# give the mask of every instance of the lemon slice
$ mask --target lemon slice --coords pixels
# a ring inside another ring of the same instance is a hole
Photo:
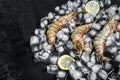
[[[70,65],[74,62],[76,61],[70,56],[68,55],[64,55],[62,56],[58,59],[58,67],[59,65],[60,69],[65,70],[69,70],[70,69]]]
[[[97,1],[89,1],[85,6],[85,11],[91,14],[97,14],[98,13],[100,9],[99,4]]]

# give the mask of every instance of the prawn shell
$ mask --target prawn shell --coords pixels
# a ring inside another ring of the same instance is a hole
[[[112,33],[115,31],[116,31],[117,22],[112,19],[112,20],[108,22],[109,23],[105,25],[102,30],[98,33],[94,39],[94,43],[93,41],[95,47],[96,53],[96,54],[102,63],[104,61],[109,61],[110,59],[103,56],[104,54],[103,55],[104,51],[104,50],[106,46],[105,44],[107,39],[110,35]]]
[[[92,27],[92,23],[90,24],[88,24],[76,27],[73,32],[71,36],[72,40],[74,44],[74,50],[75,48],[78,52],[80,56],[81,55],[83,50],[90,53],[91,52],[87,50],[89,50],[85,45],[85,43],[83,37],[91,28]]]
[[[55,40],[57,32],[61,30],[62,28],[66,27],[66,24],[70,21],[76,16],[78,12],[76,11],[74,11],[61,17],[56,20],[58,21],[56,21],[49,26],[47,33],[48,41],[50,45],[54,45],[55,48],[56,43],[55,45]]]

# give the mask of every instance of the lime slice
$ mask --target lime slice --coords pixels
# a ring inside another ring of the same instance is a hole
[[[58,67],[59,65],[60,69],[65,70],[69,70],[70,69],[70,65],[74,62],[76,61],[70,56],[68,55],[64,55],[62,56],[58,59]]]
[[[99,4],[97,1],[89,1],[85,6],[85,11],[91,14],[97,14],[98,13],[100,9]]]

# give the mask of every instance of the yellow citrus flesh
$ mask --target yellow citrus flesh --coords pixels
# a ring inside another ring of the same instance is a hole
[[[97,1],[89,1],[85,6],[85,11],[91,14],[97,14],[98,13],[100,9],[99,4]]]
[[[69,70],[70,69],[70,65],[74,62],[76,61],[70,56],[68,55],[64,55],[62,56],[58,59],[58,67],[59,65],[60,69],[65,70]]]

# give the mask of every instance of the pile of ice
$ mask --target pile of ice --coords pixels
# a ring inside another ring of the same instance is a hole
[[[106,43],[106,47],[105,54],[106,56],[112,58],[112,61],[110,62],[99,63],[95,54],[96,54],[94,50],[92,51],[91,55],[87,55],[84,51],[82,57],[78,59],[74,49],[73,48],[73,44],[70,36],[73,31],[74,26],[75,27],[73,23],[69,23],[66,27],[59,31],[56,36],[56,42],[57,46],[58,46],[56,50],[50,45],[48,44],[46,32],[49,26],[48,25],[52,23],[58,19],[59,17],[76,9],[80,12],[77,17],[77,21],[82,22],[80,23],[85,24],[93,22],[96,20],[98,20],[93,26],[92,28],[84,37],[85,42],[89,44],[87,45],[92,45],[92,42],[95,36],[108,21],[111,16],[115,16],[115,20],[120,21],[120,7],[117,5],[113,5],[111,4],[111,0],[98,0],[98,1],[100,5],[100,10],[98,14],[96,15],[91,15],[87,13],[84,12],[84,10],[85,4],[89,1],[87,0],[76,0],[74,1],[68,1],[67,3],[60,6],[58,6],[55,8],[55,12],[49,12],[47,16],[43,17],[40,22],[40,26],[39,28],[35,30],[34,35],[31,36],[30,43],[31,48],[33,53],[34,53],[34,57],[36,62],[42,62],[48,64],[46,68],[47,68],[47,72],[52,74],[56,74],[56,76],[57,80],[63,80],[67,78],[69,76],[71,76],[72,80],[119,80],[120,78],[120,31],[116,31],[115,33],[111,34]],[[58,67],[57,62],[58,58],[66,53],[76,59],[76,62],[69,67],[72,68],[68,71],[63,71]],[[120,30],[120,25],[118,27]]]

